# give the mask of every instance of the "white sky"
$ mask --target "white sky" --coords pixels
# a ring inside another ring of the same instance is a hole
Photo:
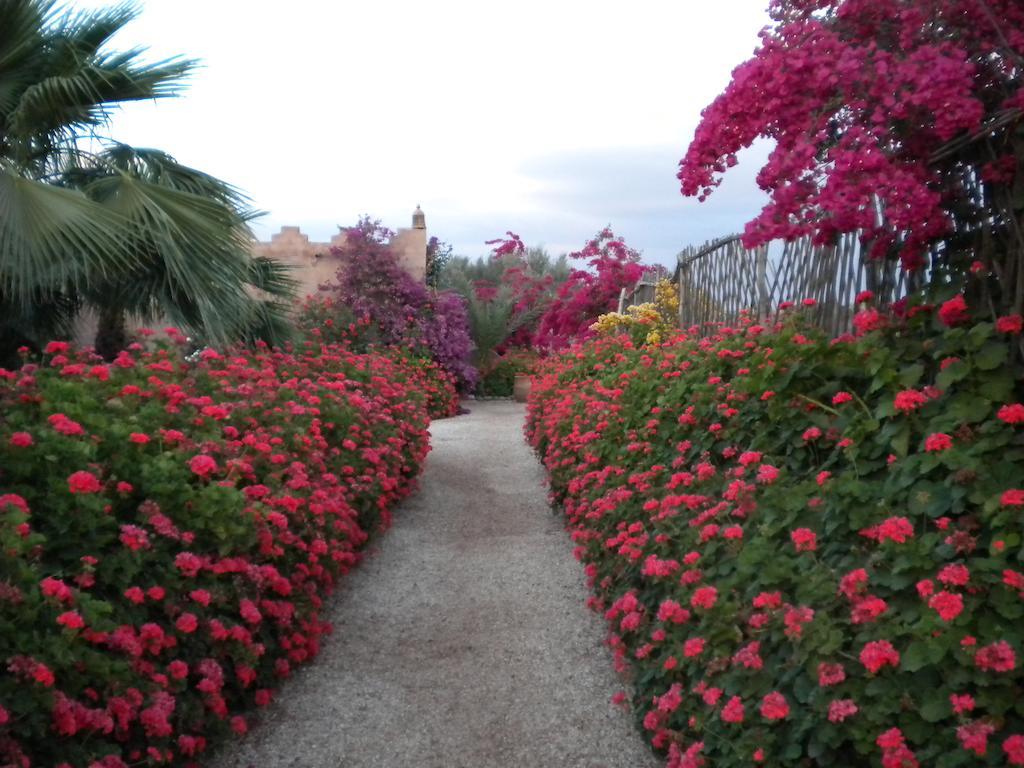
[[[234,0],[144,0],[140,17],[115,42],[116,47],[148,46],[151,58],[181,53],[204,62],[181,98],[128,106],[116,116],[109,134],[130,144],[158,147],[243,189],[266,215],[255,228],[262,239],[284,224],[297,224],[315,239],[324,239],[368,212],[393,227],[406,226],[417,202],[426,211],[428,230],[470,256],[487,252],[482,242],[512,229],[530,244],[542,243],[555,252],[576,249],[608,223],[651,260],[667,263],[682,246],[737,230],[760,209],[762,198],[752,180],[765,149],[756,147],[708,203],[681,198],[674,175],[702,110],[726,85],[731,69],[750,56],[765,22],[767,0],[617,0],[518,0],[514,3],[382,0],[357,2]],[[102,7],[109,2],[76,0],[74,7]]]

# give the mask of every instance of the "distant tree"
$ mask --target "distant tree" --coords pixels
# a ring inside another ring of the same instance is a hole
[[[426,284],[433,288],[439,287],[439,278],[452,257],[453,249],[452,245],[432,236],[428,241],[426,251]]]
[[[165,317],[208,342],[224,342],[256,334],[278,339],[287,330],[286,307],[293,286],[281,266],[251,257],[248,223],[254,214],[239,191],[158,151],[135,149],[101,137],[113,110],[124,102],[176,96],[196,62],[180,58],[144,64],[138,49],[120,53],[107,50],[108,43],[138,12],[130,2],[102,10],[74,12],[47,0],[0,0],[0,357],[16,346],[67,333],[74,313],[83,305],[99,310],[102,351],[110,355],[124,340],[125,313]]]

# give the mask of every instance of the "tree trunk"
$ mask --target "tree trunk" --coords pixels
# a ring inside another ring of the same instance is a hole
[[[95,344],[96,352],[106,360],[112,360],[121,350],[125,349],[130,342],[127,331],[125,314],[122,310],[108,307],[100,308]]]

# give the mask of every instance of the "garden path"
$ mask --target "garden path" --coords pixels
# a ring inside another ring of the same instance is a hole
[[[626,713],[610,705],[609,698],[619,686],[603,637],[602,621],[586,609],[584,579],[561,521],[548,507],[541,468],[522,438],[524,407],[510,402],[470,402],[470,414],[432,424],[432,447],[418,493],[396,511],[394,528],[376,542],[377,551],[345,579],[328,617],[336,628],[316,662],[297,673],[251,734],[222,754],[217,768],[485,768],[511,766],[519,768],[639,768],[656,765]]]

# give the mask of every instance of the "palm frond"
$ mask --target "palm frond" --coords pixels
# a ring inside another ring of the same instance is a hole
[[[20,175],[6,163],[0,160],[0,292],[11,301],[30,302],[38,293],[62,289],[69,284],[84,286],[91,280],[102,279],[124,264],[128,258],[127,243],[123,235],[124,220],[115,212],[91,200],[81,192],[39,182]]]

